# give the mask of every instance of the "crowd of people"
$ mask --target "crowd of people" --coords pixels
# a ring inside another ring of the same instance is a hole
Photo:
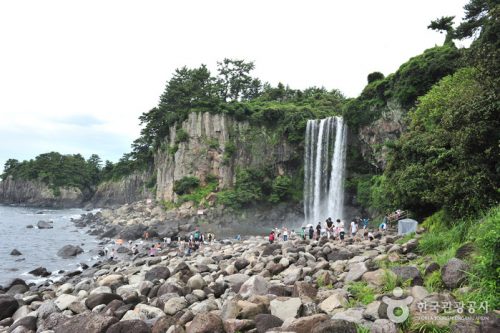
[[[373,230],[369,228],[369,219],[357,217],[350,222],[347,235],[344,221],[339,220],[333,221],[329,216],[322,225],[320,221],[315,227],[311,224],[304,226],[299,229],[298,236],[303,239],[318,240],[323,237],[330,239],[342,241],[348,236],[353,238],[357,237],[364,240],[373,240],[376,236]],[[285,241],[296,238],[297,234],[293,228],[290,232],[287,227],[282,227],[281,229],[277,228],[272,229],[268,237],[269,243],[273,243],[277,241]],[[387,228],[387,221],[383,221],[378,228],[378,232],[384,232]]]

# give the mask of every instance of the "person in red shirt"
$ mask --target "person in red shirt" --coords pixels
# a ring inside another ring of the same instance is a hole
[[[269,235],[269,243],[272,244],[273,244],[273,243],[275,239],[275,235],[274,231],[271,231]]]

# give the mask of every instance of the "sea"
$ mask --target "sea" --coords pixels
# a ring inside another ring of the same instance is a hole
[[[71,222],[71,218],[77,218],[87,212],[80,209],[64,209],[58,210],[8,206],[0,206],[0,285],[6,286],[13,278],[20,278],[29,283],[41,283],[48,279],[56,281],[64,275],[60,270],[73,271],[79,268],[81,262],[90,265],[97,260],[98,241],[95,236],[88,235],[85,228],[78,228]],[[73,258],[64,259],[57,256],[57,251],[67,244],[81,247],[85,252]],[[52,275],[46,278],[36,277],[27,272],[41,266],[46,268]],[[39,220],[53,221],[53,229],[38,229],[36,226]],[[14,248],[23,254],[18,256],[9,255]],[[33,224],[33,228],[26,227]]]

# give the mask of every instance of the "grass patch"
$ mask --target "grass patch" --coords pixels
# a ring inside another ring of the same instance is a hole
[[[372,303],[375,299],[375,290],[370,287],[366,282],[361,281],[359,282],[353,282],[348,285],[348,290],[351,294],[353,298],[349,300],[349,307],[354,307],[358,305],[366,305]]]
[[[407,242],[415,237],[415,232],[414,232],[407,234],[403,237],[399,239],[394,243],[398,244],[403,244]]]
[[[442,280],[441,271],[439,270],[433,272],[426,277],[425,277],[424,281],[424,285],[427,290],[430,293],[436,292],[442,290],[444,287]]]
[[[362,325],[358,324],[356,324],[356,333],[370,333],[371,331],[370,329]]]
[[[412,324],[410,330],[414,333],[446,333],[450,332],[450,328],[448,327],[439,326],[435,324],[427,322],[420,322],[418,323]]]

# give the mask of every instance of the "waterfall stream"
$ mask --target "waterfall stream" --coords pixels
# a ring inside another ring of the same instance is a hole
[[[314,225],[319,222],[324,222],[329,216],[333,219],[343,219],[344,187],[344,182],[346,151],[347,129],[341,117],[331,117],[323,119],[308,120],[306,130],[305,149],[304,190],[304,203],[305,223]]]

